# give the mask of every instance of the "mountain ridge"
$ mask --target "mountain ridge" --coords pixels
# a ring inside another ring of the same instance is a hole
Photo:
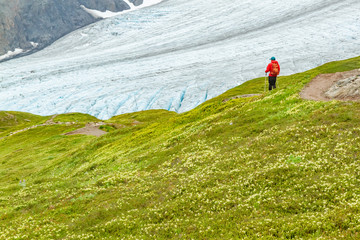
[[[131,8],[125,1],[119,0],[70,0],[66,1],[46,0],[39,1],[37,0],[18,0],[14,1],[0,0],[0,56],[18,49],[22,49],[25,55],[42,49],[67,34],[77,29],[98,21],[99,19],[92,16],[80,7],[82,4],[88,8],[103,11],[109,10],[115,12],[120,12]],[[129,0],[136,6],[141,5],[144,0]],[[10,55],[6,60],[11,59]]]

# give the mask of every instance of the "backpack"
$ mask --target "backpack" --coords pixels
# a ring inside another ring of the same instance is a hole
[[[274,62],[273,61],[271,68],[270,74],[276,76],[279,74],[279,67],[278,63]]]

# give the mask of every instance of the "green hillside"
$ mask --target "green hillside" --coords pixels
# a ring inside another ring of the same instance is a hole
[[[263,94],[264,78],[255,79],[233,89],[183,114],[157,110],[126,114],[114,117],[100,127],[109,133],[100,137],[81,135],[66,136],[62,134],[84,127],[86,123],[100,121],[86,114],[65,114],[52,117],[42,117],[24,113],[0,112],[0,239],[341,239],[355,239],[360,237],[360,103],[335,101],[325,102],[301,100],[298,93],[313,78],[321,73],[332,73],[360,68],[360,57],[331,63],[306,72],[279,78],[280,88]],[[232,97],[255,93],[262,95],[228,100]],[[9,134],[35,125],[39,126],[12,134]],[[40,125],[50,120],[58,124]]]

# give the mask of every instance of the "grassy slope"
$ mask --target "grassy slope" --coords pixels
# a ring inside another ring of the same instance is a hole
[[[329,239],[342,237],[354,240],[360,230],[360,166],[359,162],[360,136],[360,104],[351,102],[315,102],[300,99],[298,93],[317,74],[349,70],[360,67],[360,57],[344,61],[331,63],[309,71],[278,79],[282,88],[260,96],[233,100],[223,103],[223,99],[242,94],[262,92],[264,78],[255,79],[210,100],[193,110],[179,115],[161,110],[121,115],[107,121],[120,128],[98,138],[87,136],[64,136],[60,134],[81,126],[81,121],[87,122],[87,117],[80,117],[80,126],[47,126],[37,128],[0,140],[0,239],[11,239],[16,237],[24,239],[166,239],[170,238],[191,239],[255,238],[274,239],[284,238]],[[19,185],[19,179],[26,179],[26,186]],[[61,114],[62,122],[68,118]],[[72,121],[78,117],[71,116]]]
[[[10,132],[25,128],[27,127],[45,122],[48,118],[35,115],[27,113],[15,112],[6,112],[0,111],[0,138],[9,134]]]

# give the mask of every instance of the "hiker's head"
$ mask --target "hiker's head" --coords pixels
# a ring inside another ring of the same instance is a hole
[[[271,57],[271,58],[269,59],[273,61],[277,59],[275,57]]]

